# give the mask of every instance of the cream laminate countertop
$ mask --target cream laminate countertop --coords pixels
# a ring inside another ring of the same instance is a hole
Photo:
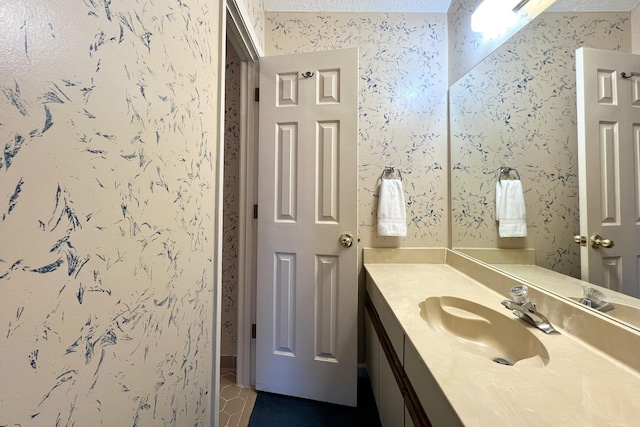
[[[505,298],[447,264],[382,263],[378,264],[366,264],[368,292],[379,292],[392,310],[405,334],[415,348],[464,424],[470,426],[634,426],[640,424],[640,375],[622,363],[573,336],[555,324],[560,333],[548,335],[534,328],[530,329],[547,349],[550,357],[549,363],[543,367],[519,366],[502,366],[482,356],[465,351],[456,340],[445,332],[433,329],[421,318],[419,303],[431,296],[455,296],[467,299],[502,312],[516,322],[521,322],[499,303]]]

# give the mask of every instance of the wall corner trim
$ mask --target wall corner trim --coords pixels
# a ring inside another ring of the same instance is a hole
[[[247,15],[243,10],[242,5],[236,0],[227,0],[227,36],[242,60],[249,61],[258,61],[264,54],[260,45],[256,42],[258,39],[253,28],[248,23]]]

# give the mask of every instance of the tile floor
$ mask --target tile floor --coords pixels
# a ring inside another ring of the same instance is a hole
[[[222,371],[220,377],[220,398],[219,427],[247,427],[252,410],[255,403],[256,393],[252,388],[239,386],[236,383],[235,373],[230,371]]]

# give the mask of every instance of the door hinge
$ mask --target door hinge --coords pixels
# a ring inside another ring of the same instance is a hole
[[[251,336],[254,340],[256,337],[256,324],[252,324],[251,327]]]
[[[254,93],[254,100],[255,102],[259,102],[259,96],[260,92],[259,88],[255,88]]]
[[[258,218],[258,206],[259,205],[255,204],[253,206],[253,218],[256,219]]]

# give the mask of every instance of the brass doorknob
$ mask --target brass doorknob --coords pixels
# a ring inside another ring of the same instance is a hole
[[[574,237],[574,242],[579,244],[582,246],[586,246],[587,242],[587,240],[586,236],[576,235]]]
[[[342,235],[341,233],[339,240],[341,245],[347,248],[352,246],[354,239],[353,235],[352,235],[348,233],[343,233]]]
[[[600,235],[596,234],[593,234],[590,239],[592,247],[597,249],[601,247],[606,248],[610,248],[614,246],[614,242],[612,240],[608,239],[603,239]]]

